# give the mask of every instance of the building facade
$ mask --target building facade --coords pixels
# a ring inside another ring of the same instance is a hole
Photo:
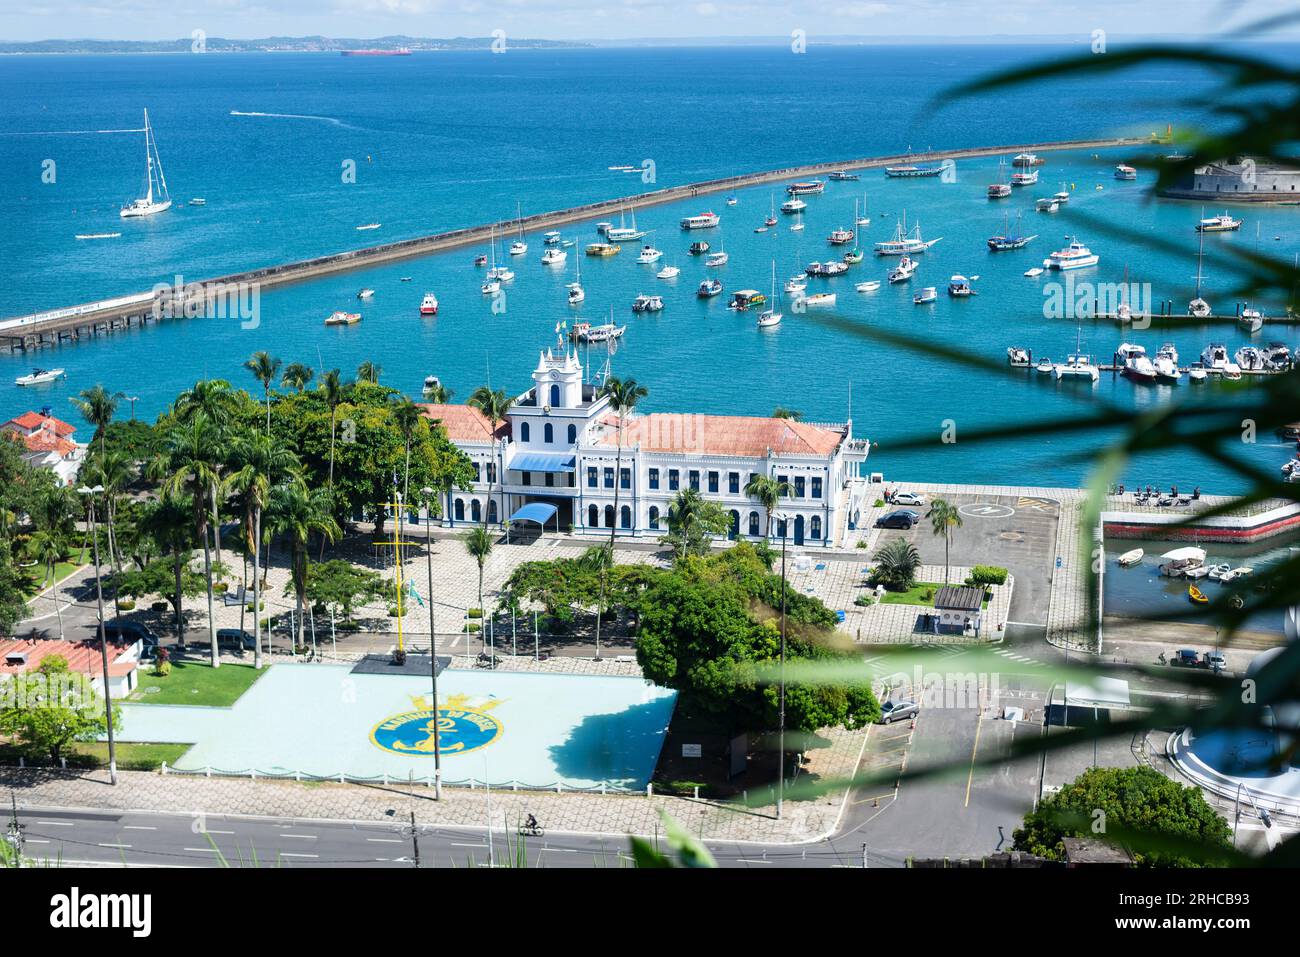
[[[855,481],[868,453],[868,442],[852,438],[852,423],[816,424],[779,418],[670,413],[630,414],[621,421],[597,386],[584,381],[583,367],[575,354],[540,354],[531,389],[516,397],[504,422],[495,429],[475,408],[453,405],[425,405],[425,414],[442,423],[451,439],[474,461],[477,477],[471,490],[453,492],[445,504],[443,522],[449,526],[482,521],[497,525],[529,503],[554,506],[556,527],[580,533],[655,538],[666,534],[668,509],[679,492],[689,488],[722,507],[730,518],[729,538],[787,538],[796,545],[830,547],[843,539],[859,508],[863,485]],[[788,482],[790,491],[770,523],[763,507],[743,491],[753,475],[768,475]]]
[[[1167,197],[1215,202],[1272,202],[1295,203],[1300,201],[1300,167],[1283,166],[1270,162],[1258,162],[1246,156],[1196,167],[1192,173],[1169,187],[1160,190],[1160,195]]]
[[[22,458],[35,467],[46,469],[54,473],[61,485],[73,485],[87,453],[87,446],[72,439],[75,427],[52,416],[46,410],[41,412],[29,411],[0,425],[0,435],[23,445]]]

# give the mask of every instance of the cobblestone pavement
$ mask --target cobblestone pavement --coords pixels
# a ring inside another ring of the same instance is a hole
[[[704,839],[788,843],[817,840],[833,833],[846,799],[846,786],[836,787],[822,795],[801,800],[787,796],[783,819],[776,820],[774,806],[746,807],[740,804],[667,796],[445,788],[443,801],[435,802],[428,784],[399,782],[371,785],[259,780],[121,771],[117,787],[109,785],[107,771],[71,772],[0,767],[0,788],[13,788],[20,806],[89,807],[115,809],[370,821],[386,821],[392,808],[413,809],[422,824],[480,826],[488,819],[514,821],[533,813],[552,831],[652,835],[662,830],[661,809]],[[869,729],[853,732],[839,730],[822,733],[825,746],[810,751],[803,772],[820,781],[844,780],[852,775],[863,753]]]

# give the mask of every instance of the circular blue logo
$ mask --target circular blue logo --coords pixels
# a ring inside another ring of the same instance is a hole
[[[406,755],[434,755],[436,733],[438,749],[445,755],[467,753],[488,746],[500,737],[504,730],[500,722],[485,711],[462,706],[439,708],[436,715],[431,709],[415,710],[392,716],[375,727],[371,733],[371,742],[383,750]]]

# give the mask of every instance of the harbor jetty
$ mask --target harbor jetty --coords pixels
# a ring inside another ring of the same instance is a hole
[[[438,233],[199,281],[178,289],[162,286],[149,291],[0,320],[0,337],[14,353],[136,327],[173,317],[209,314],[206,310],[193,308],[196,300],[209,302],[229,295],[231,290],[253,288],[260,292],[272,287],[434,254],[452,249],[485,244],[493,233],[545,230],[608,215],[632,204],[644,208],[785,180],[825,175],[842,170],[861,170],[922,162],[930,164],[1015,153],[1103,149],[1147,144],[1144,138],[1108,138],[1100,139],[1011,144],[843,160],[750,173],[660,189],[505,221]]]

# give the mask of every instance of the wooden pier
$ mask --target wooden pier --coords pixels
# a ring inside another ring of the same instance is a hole
[[[813,164],[734,176],[666,188],[501,222],[445,232],[204,280],[194,285],[231,287],[252,285],[260,291],[276,286],[428,255],[457,248],[485,244],[492,234],[520,230],[534,232],[599,218],[629,206],[643,207],[661,205],[785,180],[824,175],[839,170],[881,168],[892,165],[977,158],[1013,153],[1115,148],[1148,144],[1146,138],[1109,138],[1103,139],[1015,144],[865,158]],[[148,292],[0,320],[0,336],[12,351],[24,351],[146,325],[161,320],[160,297]]]

